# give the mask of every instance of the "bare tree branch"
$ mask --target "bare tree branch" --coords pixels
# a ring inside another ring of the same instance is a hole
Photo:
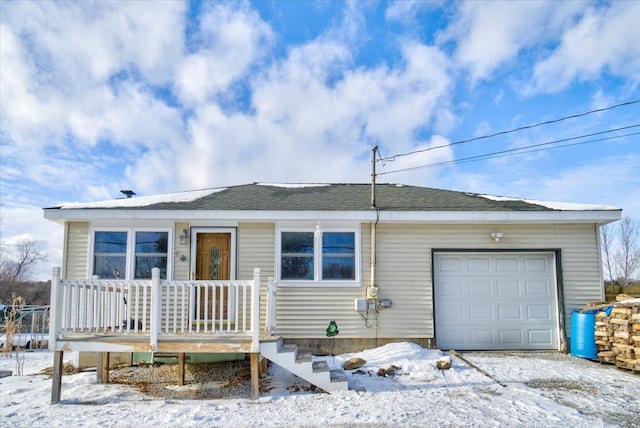
[[[613,227],[610,223],[600,227],[601,243],[601,247],[603,255],[603,264],[605,273],[609,281],[613,281],[615,279],[614,274],[615,276],[614,268],[612,264],[612,255],[611,255],[613,243],[613,239],[612,232]]]
[[[0,259],[0,281],[4,284],[14,284],[28,281],[33,274],[33,268],[38,263],[46,260],[46,255],[41,251],[37,242],[27,239],[22,239],[15,244],[16,256],[12,259],[3,249]]]
[[[632,282],[635,271],[640,267],[640,247],[638,241],[640,237],[640,230],[637,222],[628,217],[623,217],[618,226],[619,238],[619,247],[615,257],[615,262],[619,277],[622,285],[627,285]]]

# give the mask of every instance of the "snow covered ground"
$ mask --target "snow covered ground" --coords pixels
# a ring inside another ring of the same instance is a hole
[[[0,427],[77,426],[157,427],[172,426],[482,426],[571,427],[640,426],[640,376],[589,361],[557,353],[466,353],[465,357],[491,376],[486,375],[459,359],[453,357],[451,370],[441,371],[436,368],[436,361],[446,355],[440,351],[423,349],[411,342],[387,345],[355,354],[338,355],[331,363],[340,364],[353,355],[368,361],[358,372],[348,372],[350,385],[363,387],[367,392],[349,391],[331,394],[302,392],[290,393],[286,386],[305,383],[273,365],[266,380],[272,389],[254,400],[245,397],[216,400],[174,400],[148,397],[131,386],[96,383],[96,374],[91,372],[63,376],[62,402],[50,406],[51,380],[37,372],[52,365],[53,355],[45,351],[25,353],[24,376],[11,376],[0,379]],[[0,370],[15,370],[15,360],[0,356]],[[386,369],[397,366],[395,375],[383,377],[377,375],[379,369]]]

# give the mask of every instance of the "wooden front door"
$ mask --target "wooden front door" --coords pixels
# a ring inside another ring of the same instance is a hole
[[[231,279],[231,233],[197,233],[196,237],[196,253],[195,280],[227,280]],[[202,297],[200,307],[200,313],[204,315],[204,304],[208,305],[207,311],[209,315],[210,320],[214,303],[215,305],[216,318],[219,318],[220,299],[223,299],[223,317],[227,318],[228,312],[228,291],[220,292],[219,288],[216,293],[214,302],[212,293],[208,293],[208,302]]]

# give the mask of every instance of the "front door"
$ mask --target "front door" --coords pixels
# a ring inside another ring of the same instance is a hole
[[[195,280],[231,280],[231,233],[204,232],[196,233],[195,264]],[[215,307],[216,319],[220,318],[219,310],[222,299],[223,311],[222,315],[226,320],[228,313],[228,290],[218,288],[215,293],[209,291],[207,300],[202,295],[200,301],[200,313],[203,318],[206,304],[208,317],[210,319]]]

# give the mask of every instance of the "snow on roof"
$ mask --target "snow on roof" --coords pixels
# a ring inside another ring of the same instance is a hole
[[[618,207],[603,205],[572,203],[563,202],[543,201],[538,200],[517,198],[482,194],[478,194],[477,196],[496,201],[519,201],[527,203],[534,204],[546,207],[550,209],[566,211],[586,211],[591,210],[595,211],[606,210],[619,210]]]
[[[209,189],[172,193],[146,196],[127,198],[122,198],[103,201],[80,203],[66,203],[60,206],[60,209],[106,208],[118,208],[139,207],[152,205],[160,203],[170,203],[189,202],[224,190],[227,188],[217,188],[213,189]]]
[[[325,187],[330,186],[330,184],[316,183],[256,183],[257,185],[264,186],[268,186],[286,188],[299,188],[320,187]]]

